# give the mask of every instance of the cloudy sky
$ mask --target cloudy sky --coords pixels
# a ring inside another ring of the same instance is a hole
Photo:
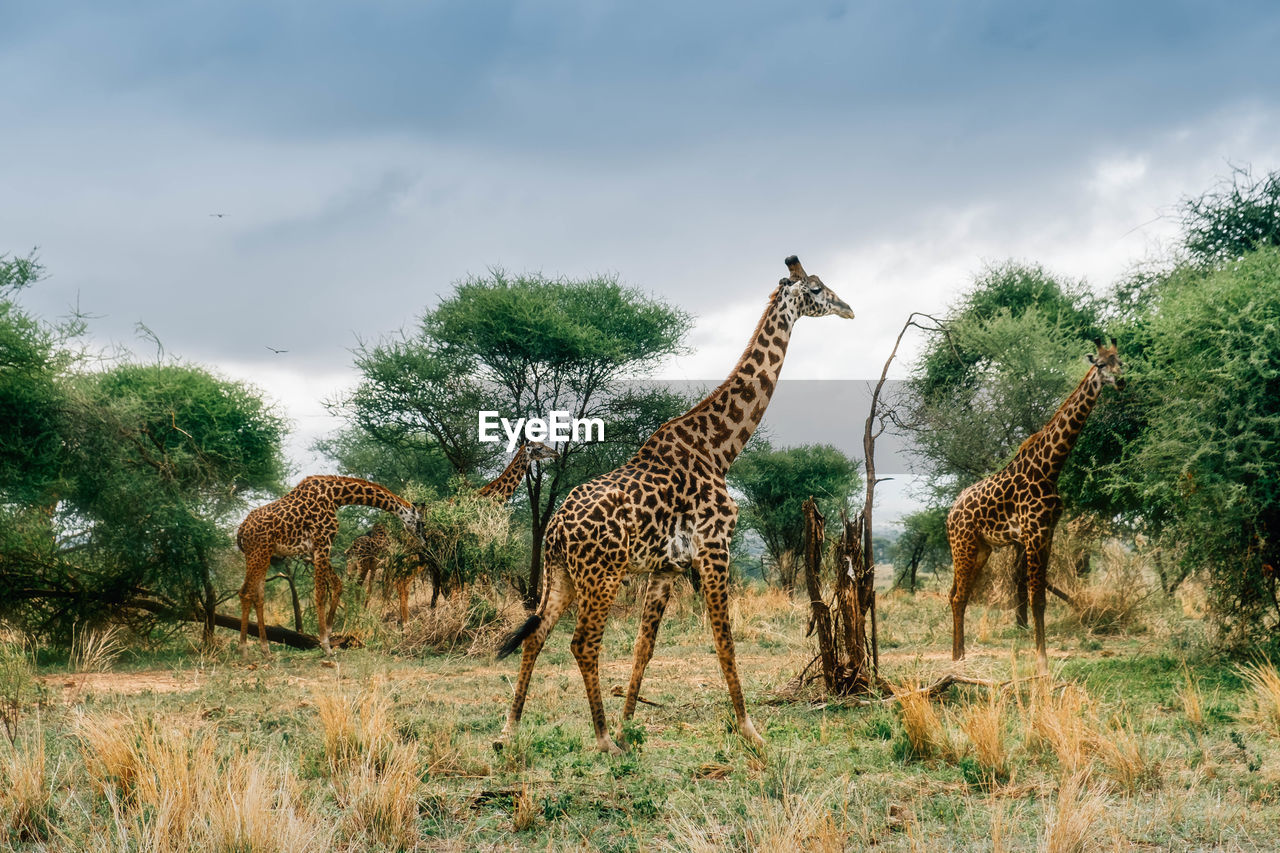
[[[51,276],[23,299],[46,318],[78,308],[93,315],[93,337],[155,354],[134,330],[143,321],[171,353],[259,383],[295,419],[297,471],[317,464],[304,447],[332,426],[318,402],[352,382],[351,347],[406,326],[459,278],[494,267],[576,277],[608,272],[695,312],[694,353],[663,368],[671,379],[719,379],[733,364],[790,252],[854,306],[858,319],[806,321],[793,342],[785,377],[825,379],[874,377],[909,310],[941,311],[987,262],[1028,259],[1101,288],[1173,239],[1178,199],[1205,190],[1235,162],[1262,172],[1280,167],[1280,7],[1264,2],[667,3],[559,2],[171,2],[148,3],[4,3],[0,12],[0,253],[38,251]]]

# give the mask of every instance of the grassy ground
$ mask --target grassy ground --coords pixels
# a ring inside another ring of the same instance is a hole
[[[784,850],[806,849],[961,850],[1275,850],[1280,825],[1280,682],[1253,684],[1275,670],[1243,670],[1204,651],[1198,618],[1157,596],[1124,618],[1123,633],[1093,634],[1055,602],[1050,612],[1052,680],[1033,680],[1030,645],[1007,611],[972,606],[965,674],[998,681],[1025,678],[1005,691],[954,687],[938,700],[856,706],[780,698],[777,693],[812,658],[804,604],[774,593],[742,593],[734,603],[738,657],[752,714],[769,747],[761,756],[736,736],[706,623],[686,590],[664,623],[643,695],[630,753],[615,759],[594,752],[580,679],[567,646],[572,619],[564,619],[541,656],[521,732],[500,756],[490,746],[504,718],[517,663],[466,652],[468,633],[449,654],[428,653],[421,617],[403,639],[390,627],[372,629],[369,648],[339,652],[334,661],[277,647],[273,659],[241,662],[233,647],[202,655],[178,645],[154,653],[124,652],[106,672],[88,672],[111,655],[41,669],[39,683],[17,710],[16,746],[0,739],[0,842],[21,849],[201,850],[536,849]],[[881,597],[881,673],[896,684],[929,683],[950,670],[950,616],[940,590]],[[602,679],[606,693],[627,684],[635,605],[623,603],[607,629]],[[496,627],[473,644],[492,649]],[[605,707],[615,720],[622,700],[607,698]]]

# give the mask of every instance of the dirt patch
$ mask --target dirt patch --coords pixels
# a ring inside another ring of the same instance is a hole
[[[40,680],[51,690],[61,691],[65,694],[96,693],[111,693],[123,695],[135,695],[145,693],[170,693],[199,690],[204,684],[204,680],[198,673],[187,672],[176,675],[170,671],[142,671],[138,672],[113,672],[42,676]]]

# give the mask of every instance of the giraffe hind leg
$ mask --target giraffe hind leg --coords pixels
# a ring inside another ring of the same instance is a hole
[[[520,670],[508,716],[501,733],[492,746],[497,751],[501,751],[506,742],[514,732],[521,718],[534,666],[548,636],[567,608],[573,604],[576,596],[574,584],[563,567],[549,562],[546,568],[547,595],[539,613],[531,617],[500,651],[498,657],[502,658],[511,653],[523,643],[523,649]]]
[[[1025,548],[1019,545],[1017,551],[1014,570],[1015,576],[1015,605],[1016,623],[1019,628],[1025,629],[1029,627],[1028,616],[1028,594],[1027,557]]]
[[[246,576],[239,593],[241,604],[241,618],[240,649],[242,658],[248,658],[248,643],[247,636],[250,610],[256,611],[260,644],[264,654],[269,654],[269,647],[266,636],[264,617],[265,578],[270,561],[268,556],[259,550],[251,550],[246,556]]]
[[[600,751],[615,755],[621,754],[621,750],[608,734],[599,679],[599,658],[603,635],[610,609],[620,583],[621,573],[605,568],[599,584],[583,596],[578,611],[578,621],[570,646],[583,679],[597,744]]]

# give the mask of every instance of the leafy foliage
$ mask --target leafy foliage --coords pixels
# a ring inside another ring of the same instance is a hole
[[[490,409],[509,419],[543,417],[553,410],[567,411],[580,418],[601,418],[606,423],[604,442],[570,442],[560,447],[560,457],[531,469],[528,507],[533,535],[528,595],[533,599],[540,581],[541,537],[555,504],[574,486],[621,463],[661,423],[684,410],[688,402],[676,394],[635,381],[665,357],[680,351],[691,320],[688,315],[607,277],[570,281],[533,275],[510,277],[498,269],[485,277],[468,279],[423,318],[415,332],[357,350],[356,361],[364,379],[348,398],[335,404],[368,439],[417,458],[414,467],[424,469],[443,456],[458,474],[487,476],[507,463],[503,445],[478,441],[477,412]]]
[[[728,481],[744,497],[739,516],[739,526],[755,531],[763,541],[767,552],[778,572],[780,583],[787,588],[794,587],[803,549],[805,524],[802,504],[810,495],[816,498],[823,514],[831,524],[838,524],[839,510],[847,506],[849,497],[862,487],[856,462],[831,445],[812,444],[776,450],[761,440],[747,449],[729,470]]]
[[[945,334],[934,338],[921,355],[907,384],[905,405],[899,408],[899,423],[913,435],[918,453],[939,505],[950,503],[960,489],[1000,468],[1026,437],[1040,429],[1089,368],[1082,358],[1093,351],[1089,341],[1099,334],[1100,305],[1082,285],[1059,282],[1039,267],[1008,264],[989,269],[948,314]],[[1064,482],[1073,482],[1064,471]]]
[[[1268,246],[1280,246],[1280,172],[1272,172],[1255,179],[1247,168],[1235,167],[1230,176],[1199,197],[1184,199],[1183,207],[1184,246],[1194,261],[1214,268],[1242,259],[1249,252]]]
[[[216,574],[232,546],[229,527],[248,493],[277,490],[282,472],[281,444],[285,425],[252,388],[188,365],[119,363],[104,370],[85,370],[68,344],[81,329],[78,321],[53,327],[21,311],[14,294],[39,279],[40,267],[33,259],[0,259],[0,496],[0,615],[27,629],[66,641],[74,624],[121,617],[124,606],[143,601],[182,615],[211,614],[223,586]]]
[[[1275,597],[1275,581],[1262,576],[1261,564],[1280,562],[1280,250],[1266,247],[1207,275],[1185,267],[1167,278],[1141,329],[1146,339],[1142,359],[1133,366],[1134,383],[1145,387],[1150,407],[1144,432],[1108,471],[1117,489],[1135,495],[1145,518],[1189,570],[1205,572],[1220,622],[1239,641],[1270,635],[1280,613]]]

